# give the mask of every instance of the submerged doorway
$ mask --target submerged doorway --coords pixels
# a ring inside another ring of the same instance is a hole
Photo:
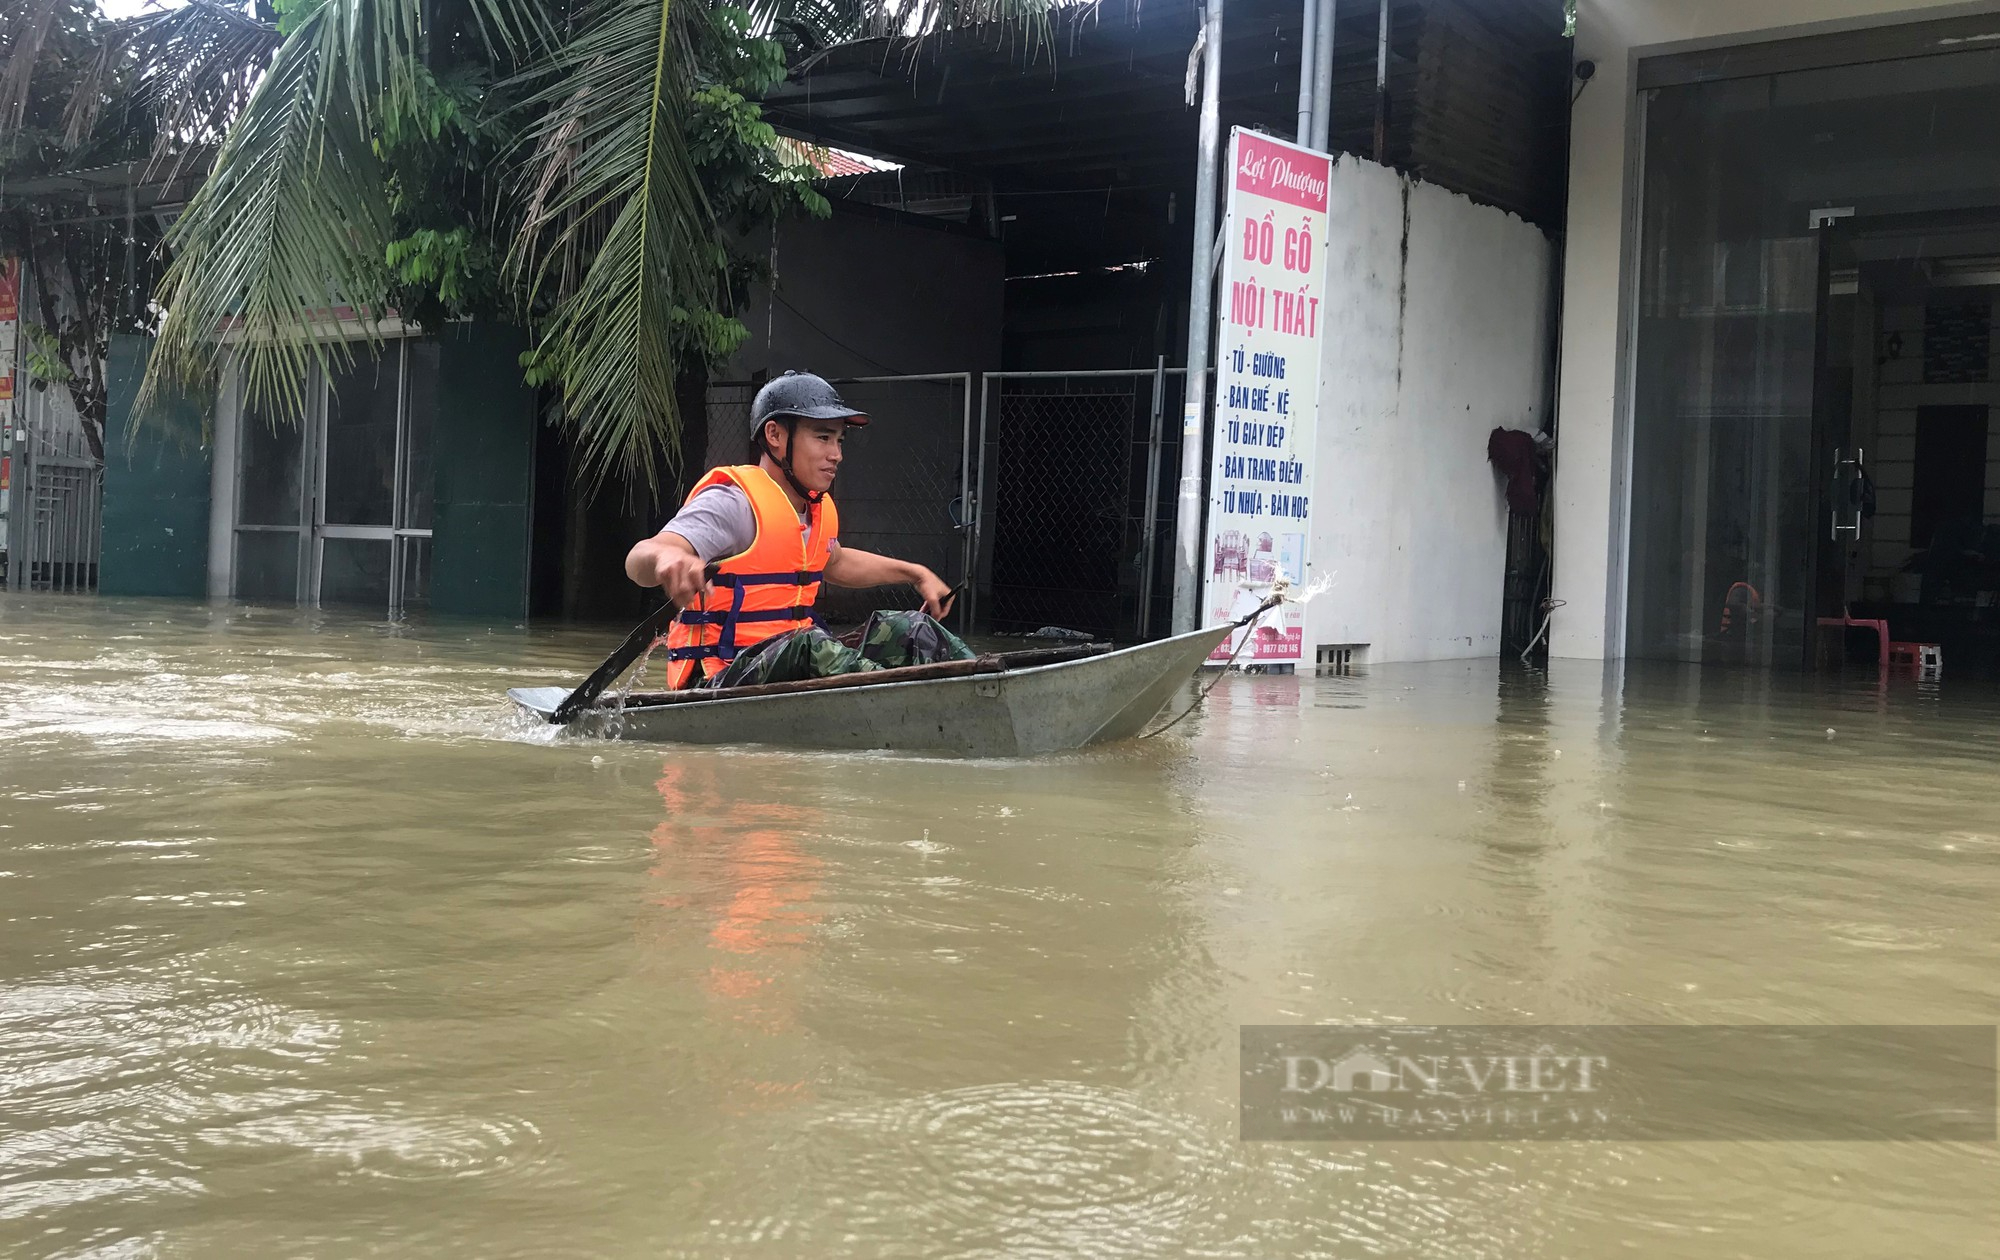
[[[1625,651],[1631,656],[1795,669],[1846,651],[1849,627],[1819,624],[1895,604],[1923,605],[1903,567],[1944,528],[1983,535],[1985,522],[1966,519],[1975,492],[1968,464],[1981,463],[1979,496],[1987,483],[1973,415],[1930,408],[1985,406],[1984,383],[1961,379],[1906,398],[1896,372],[1923,371],[1923,344],[1946,345],[1955,372],[1974,372],[1985,233],[2000,219],[2000,150],[1991,142],[1990,119],[2000,116],[2000,49],[1909,35],[1879,37],[1893,51],[1955,49],[1862,62],[1847,43],[1833,65],[1814,41],[1760,45],[1758,58],[1730,58],[1725,49],[1640,62],[1644,155],[1630,385],[1631,445]],[[1875,514],[1834,529],[1837,500],[1853,516],[1872,481]],[[1938,559],[1934,589],[1955,591],[1967,573]],[[1954,234],[1955,244],[1912,246],[1903,231]],[[1936,642],[1927,628],[1895,626],[1896,637]],[[1877,364],[1897,344],[1907,362]]]
[[[308,384],[306,414],[299,423],[278,422],[254,408],[241,409],[236,469],[236,519],[231,594],[241,599],[376,609],[388,615],[425,606],[429,597],[434,476],[432,438],[436,409],[438,347],[433,341],[392,339],[378,356],[362,355],[330,372],[313,371]]]

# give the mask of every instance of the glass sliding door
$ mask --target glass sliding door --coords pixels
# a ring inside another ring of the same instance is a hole
[[[435,483],[433,442],[440,349],[435,342],[414,341],[406,344],[406,384],[395,533],[395,588],[398,607],[408,609],[428,608],[431,540]]]
[[[306,595],[304,579],[308,571],[306,515],[307,455],[306,430],[311,427],[310,416],[303,422],[276,421],[263,410],[245,407],[241,412],[237,490],[238,517],[234,556],[234,593],[241,599],[295,604]]]
[[[431,449],[437,370],[437,347],[413,340],[393,340],[377,355],[358,350],[351,362],[324,373],[315,370],[308,389],[308,414],[302,424],[283,425],[247,407],[241,413],[234,593],[240,598],[371,608],[391,615],[428,602],[433,473]]]
[[[1801,656],[1805,621],[1807,455],[1810,444],[1818,252],[1803,210],[1793,220],[1763,174],[1774,160],[1769,77],[1654,91],[1647,105],[1647,187],[1634,397],[1633,502],[1628,652],[1636,656],[1767,664]]]
[[[330,373],[325,394],[317,564],[319,604],[395,609],[392,579],[399,443],[404,394],[404,344],[393,341],[377,356],[357,355],[353,362]]]
[[[1844,656],[1850,629],[1846,623],[1860,597],[1869,491],[1866,443],[1857,441],[1857,413],[1865,413],[1872,326],[1860,313],[1874,301],[1850,231],[1855,219],[1843,216],[1818,230],[1819,264],[1813,435],[1807,483],[1814,494],[1808,530],[1813,580],[1807,629],[1811,661],[1832,663]]]
[[[2000,116],[2000,50],[1983,50],[1729,77],[1727,65],[1680,84],[1641,63],[1644,150],[1631,385],[1632,445],[1626,651],[1638,657],[1795,667],[1808,663],[1819,617],[1841,615],[1846,586],[1827,572],[1835,556],[1822,547],[1835,464],[1852,458],[1845,417],[1827,409],[1853,391],[1853,263],[1821,253],[1824,230],[1848,217],[2000,206],[2000,150],[1991,143],[1991,119]]]
[[[394,503],[397,431],[403,391],[402,368],[405,353],[400,343],[390,343],[378,357],[363,357],[330,375],[325,414],[325,458],[322,464],[324,515],[328,524],[391,527]]]

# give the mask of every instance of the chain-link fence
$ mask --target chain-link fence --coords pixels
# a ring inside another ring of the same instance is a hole
[[[1151,370],[986,374],[982,387],[980,432],[981,504],[977,543],[975,617],[980,628],[1005,633],[1030,632],[1050,626],[1123,639],[1142,639],[1167,622],[1172,583],[1168,568],[1184,374],[1161,366]]]
[[[871,417],[867,426],[849,431],[835,491],[841,518],[841,543],[923,564],[949,583],[962,583],[969,572],[973,514],[963,492],[970,475],[971,373],[836,379],[842,398]],[[744,463],[750,434],[749,408],[758,386],[748,383],[716,383],[707,390],[708,467]],[[823,584],[818,605],[821,616],[835,625],[857,622],[877,608],[917,608],[915,590],[906,586],[851,590]],[[961,599],[950,625],[957,628],[971,624],[968,601]]]
[[[22,391],[16,441],[12,443],[8,461],[7,584],[14,589],[74,592],[96,590],[102,527],[103,461],[91,448],[88,436],[72,417],[68,422],[50,405],[46,391],[30,388]]]
[[[967,584],[950,624],[961,631],[1024,633],[1051,626],[1117,639],[1143,639],[1169,623],[1172,581],[1170,566],[1183,373],[1163,366],[1154,369],[1058,373],[989,373],[979,382],[975,439],[972,374],[863,378],[835,381],[848,402],[871,415],[870,425],[850,433],[837,487],[843,543],[925,564],[949,582]],[[715,383],[707,389],[707,467],[745,460],[754,383]],[[908,587],[853,591],[823,586],[819,611],[832,624],[852,623],[877,607],[915,607],[916,595]]]

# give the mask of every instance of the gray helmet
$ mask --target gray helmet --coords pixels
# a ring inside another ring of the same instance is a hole
[[[787,371],[766,383],[756,394],[750,409],[751,433],[753,437],[760,435],[767,420],[788,418],[844,420],[850,426],[866,425],[870,419],[867,415],[846,405],[832,385],[819,376],[795,371]]]

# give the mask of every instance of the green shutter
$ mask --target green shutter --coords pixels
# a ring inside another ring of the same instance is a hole
[[[206,597],[212,450],[203,442],[205,406],[178,393],[162,399],[135,433],[132,411],[152,343],[150,337],[114,333],[108,350],[104,488],[99,590],[104,595]]]
[[[448,327],[441,336],[434,445],[435,481],[430,605],[437,612],[507,619],[525,618],[528,606],[529,540],[535,424],[534,391],[523,382],[519,359],[527,344],[520,330],[497,325],[461,324]]]

